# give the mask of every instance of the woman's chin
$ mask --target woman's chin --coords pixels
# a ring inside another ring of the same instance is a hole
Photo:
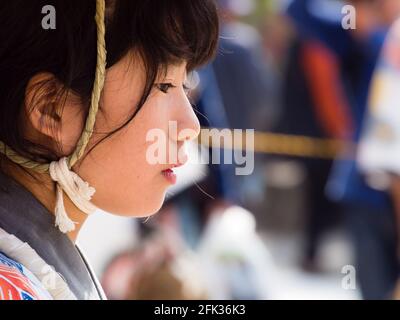
[[[153,197],[148,203],[144,203],[138,204],[137,201],[135,206],[132,206],[132,203],[129,203],[127,207],[110,208],[109,210],[101,209],[114,215],[124,217],[141,218],[145,218],[150,217],[154,215],[159,212],[163,205],[165,200],[165,193],[157,198]]]

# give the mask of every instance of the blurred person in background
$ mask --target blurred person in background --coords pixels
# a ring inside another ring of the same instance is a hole
[[[255,27],[243,22],[243,18],[250,15],[256,7],[256,0],[219,0],[221,24],[221,32],[220,53],[211,65],[214,71],[218,88],[221,95],[222,103],[224,107],[229,128],[267,130],[275,123],[279,113],[277,102],[279,87],[276,73],[268,54],[263,47],[263,40],[260,33]]]
[[[272,4],[270,9],[266,12],[261,25],[261,33],[263,44],[263,54],[267,56],[267,61],[269,61],[275,72],[278,76],[282,77],[283,72],[291,45],[296,34],[294,27],[290,18],[286,13],[287,5],[286,1],[273,0],[267,2]],[[282,79],[279,79],[279,83],[282,83]]]
[[[277,120],[279,112],[278,94],[280,89],[278,78],[274,69],[264,53],[262,38],[257,29],[243,22],[243,17],[250,15],[255,8],[256,2],[252,0],[220,0],[219,4],[221,21],[221,36],[219,54],[214,61],[200,72],[201,79],[198,106],[200,111],[204,116],[202,126],[218,127],[234,129],[253,129],[263,131],[269,130]],[[244,205],[263,197],[260,193],[263,184],[262,175],[258,173],[261,168],[265,158],[256,154],[255,165],[255,172],[249,176],[236,177],[233,165],[225,165],[211,166],[211,171],[217,172],[218,197],[224,198],[230,202]]]
[[[400,110],[398,105],[400,100],[400,92],[398,88],[400,80],[400,20],[397,20],[391,29],[387,37],[379,62],[378,66],[374,74],[369,101],[368,113],[366,115],[358,153],[358,166],[370,186],[376,189],[387,192],[392,197],[396,214],[393,223],[396,232],[397,240],[396,246],[397,252],[397,259],[400,259],[400,247],[398,237],[400,229],[400,154],[399,150],[400,140]],[[400,300],[400,287],[398,284],[395,293],[395,298]]]
[[[305,107],[311,103],[314,109],[307,115],[302,108],[297,109],[304,120],[301,124],[308,123],[315,124],[304,128],[306,133],[315,135],[315,128],[319,129],[322,136],[357,142],[359,138],[361,125],[366,107],[371,77],[388,27],[396,17],[399,11],[399,2],[391,0],[371,1],[361,0],[345,2],[341,1],[309,0],[301,1],[294,0],[288,10],[295,23],[300,39],[300,67],[308,91],[303,91],[301,87],[292,90],[302,96]],[[324,194],[324,187],[326,183],[329,198],[343,206],[347,223],[354,246],[356,258],[357,274],[364,298],[370,299],[388,297],[393,287],[398,267],[395,255],[395,233],[393,227],[393,208],[386,194],[372,189],[367,185],[355,167],[355,160],[344,160],[339,157],[330,173],[331,162],[325,162],[324,169],[312,160],[307,167],[315,173],[317,189],[315,199],[324,199],[322,203],[328,204]],[[308,258],[314,257],[318,237],[328,221],[323,207],[315,205],[310,216]],[[357,25],[355,30],[347,30],[342,27],[342,9],[345,4],[352,4],[355,8]],[[293,71],[292,75],[295,79],[299,74]],[[295,105],[296,101],[292,100],[291,106]],[[286,123],[290,130],[290,124]]]
[[[199,268],[199,264],[195,255],[186,245],[178,232],[167,225],[159,224],[152,224],[147,230],[146,234],[141,237],[141,241],[133,249],[122,252],[113,257],[106,266],[102,278],[103,287],[109,299],[114,300],[204,300],[208,298],[207,289],[205,285],[205,275]]]
[[[310,0],[293,0],[285,11],[294,32],[288,51],[284,73],[282,116],[275,132],[318,138],[345,139],[349,138],[353,129],[353,121],[349,104],[345,83],[349,86],[354,72],[354,60],[351,56],[354,45],[349,34],[341,26],[341,10],[343,3],[338,1]],[[332,159],[303,158],[294,159],[304,167],[306,175],[305,250],[302,265],[305,270],[314,272],[321,270],[318,261],[318,251],[321,240],[325,232],[340,221],[337,205],[327,197],[324,190],[330,174],[332,165]]]
[[[391,297],[398,275],[399,266],[396,252],[397,240],[393,203],[387,193],[374,189],[369,186],[356,165],[354,159],[346,160],[339,157],[335,164],[327,189],[328,194],[343,206],[350,235],[354,245],[357,276],[362,294],[365,299],[382,299]],[[353,54],[352,65],[354,72],[352,73],[353,85],[347,91],[347,100],[350,107],[354,128],[350,138],[355,143],[359,143],[363,123],[368,103],[368,99],[372,76],[375,68],[389,27],[398,16],[400,12],[400,2],[393,0],[356,0],[347,2],[355,7],[357,25],[355,29],[348,30],[356,50]]]

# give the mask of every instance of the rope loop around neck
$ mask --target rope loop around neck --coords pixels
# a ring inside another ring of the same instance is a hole
[[[88,183],[84,181],[75,173],[71,169],[83,156],[93,132],[98,111],[101,95],[104,85],[105,80],[106,62],[105,25],[105,0],[96,0],[96,9],[95,20],[97,28],[97,59],[95,77],[88,116],[80,138],[74,151],[70,156],[48,164],[44,164],[33,161],[22,156],[0,141],[0,152],[14,163],[38,173],[49,173],[52,179],[57,185],[57,197],[55,210],[56,218],[56,223],[62,232],[68,232],[75,229],[75,223],[69,219],[64,207],[63,194],[65,192],[74,204],[82,211],[88,214],[92,213],[96,208],[90,201],[95,191]]]

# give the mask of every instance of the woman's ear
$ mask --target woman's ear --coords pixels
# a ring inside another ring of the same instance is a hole
[[[27,86],[25,94],[25,133],[28,139],[44,144],[53,149],[60,155],[67,155],[72,153],[81,135],[84,126],[85,116],[85,109],[82,104],[80,97],[68,90],[64,90],[63,84],[51,73],[39,73],[31,78]]]
[[[28,121],[27,126],[29,131],[33,130],[53,140],[56,142],[61,129],[61,117],[59,105],[59,102],[57,101],[58,93],[61,88],[56,78],[51,73],[39,73],[29,80],[25,93],[25,114]]]

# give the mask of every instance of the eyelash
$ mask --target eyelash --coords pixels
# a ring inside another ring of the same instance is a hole
[[[177,88],[171,83],[160,83],[155,85],[157,89],[166,94],[168,93],[169,89],[173,88]],[[184,89],[186,94],[188,95],[190,90],[190,88],[185,85],[183,85],[183,89]]]

